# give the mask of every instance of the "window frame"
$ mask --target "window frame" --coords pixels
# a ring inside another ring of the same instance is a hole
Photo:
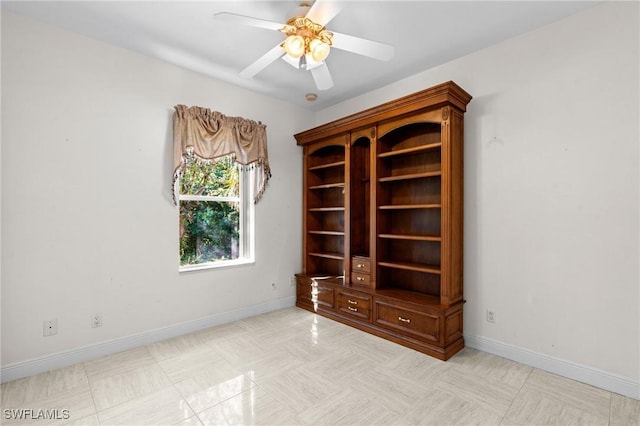
[[[254,179],[250,178],[248,169],[244,169],[240,164],[234,164],[238,168],[239,178],[239,197],[196,195],[182,194],[179,189],[177,194],[178,210],[178,214],[180,217],[181,201],[188,201],[239,202],[239,255],[237,259],[206,262],[196,264],[182,265],[178,255],[179,272],[185,272],[210,269],[214,269],[255,263],[255,210],[254,203],[252,202],[255,191]],[[179,188],[182,186],[177,182]]]

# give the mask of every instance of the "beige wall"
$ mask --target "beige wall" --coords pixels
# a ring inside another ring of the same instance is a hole
[[[301,152],[292,135],[312,125],[313,114],[277,100],[231,86],[169,64],[27,19],[5,11],[2,15],[2,366],[219,314],[281,300],[291,305],[295,292],[288,279],[301,268]],[[256,261],[254,265],[178,274],[177,209],[171,203],[170,185],[172,170],[171,112],[175,104],[206,106],[228,115],[245,117],[266,123],[273,177],[261,202],[256,207]],[[58,336],[42,337],[42,321],[58,318]],[[93,313],[103,313],[103,328],[90,329],[89,317]]]
[[[454,80],[474,97],[465,116],[465,336],[475,338],[480,337],[615,374],[640,382],[639,175],[639,6],[637,2],[610,2],[422,73],[318,113],[316,125],[448,80]],[[496,324],[486,322],[486,309],[496,311]]]

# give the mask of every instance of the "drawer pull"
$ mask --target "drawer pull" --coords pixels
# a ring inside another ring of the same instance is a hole
[[[364,268],[365,265],[363,264],[357,264],[357,267],[360,268]]]
[[[359,303],[356,301],[354,301],[350,299],[348,299],[348,303],[353,305],[357,305]]]
[[[398,318],[399,321],[407,323],[411,323],[411,319],[401,317],[400,315]]]
[[[363,277],[357,277],[355,278],[359,281],[363,281],[366,279]]]
[[[347,309],[354,312],[358,312],[358,309],[356,308],[354,308],[350,306],[346,307],[349,308]]]

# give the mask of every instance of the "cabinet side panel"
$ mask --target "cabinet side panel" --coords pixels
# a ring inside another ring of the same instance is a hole
[[[309,209],[308,200],[308,192],[306,188],[308,187],[308,172],[308,164],[309,147],[304,145],[303,154],[303,208],[302,212],[303,220],[303,230],[302,234],[303,236],[303,240],[302,244],[303,250],[301,254],[303,259],[302,260],[302,273],[307,274],[308,269],[307,262],[307,258],[306,254],[308,241],[307,240],[307,231],[309,226],[306,213]]]
[[[463,261],[462,257],[463,231],[463,118],[461,113],[454,108],[445,108],[442,115],[447,118],[443,121],[443,132],[442,165],[443,169],[442,182],[442,265],[443,277],[441,299],[441,303],[445,305],[451,305],[462,300],[463,296]]]

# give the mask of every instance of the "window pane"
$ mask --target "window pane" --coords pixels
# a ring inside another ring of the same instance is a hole
[[[238,259],[240,252],[240,219],[238,203],[211,201],[180,201],[180,265],[187,265],[226,260]]]
[[[220,196],[231,197],[238,197],[240,192],[239,185],[239,171],[232,161],[231,156],[226,156],[215,160],[208,164],[195,161],[188,161],[183,174],[180,180],[180,194],[187,195]]]

